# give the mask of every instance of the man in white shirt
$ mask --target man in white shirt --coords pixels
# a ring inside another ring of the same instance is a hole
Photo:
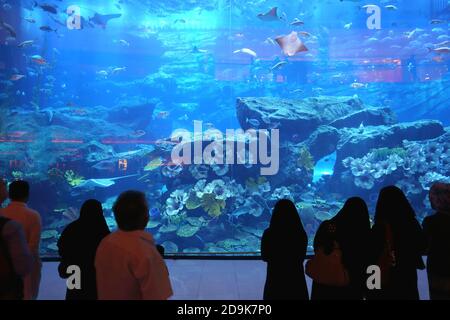
[[[95,262],[97,281],[98,299],[103,300],[164,300],[173,295],[167,267],[162,257],[157,250],[152,235],[144,230],[149,220],[148,205],[144,194],[137,191],[128,191],[120,194],[113,207],[113,211],[119,230],[112,233],[103,239],[97,250]]]
[[[39,213],[29,208],[26,203],[28,202],[30,188],[27,181],[13,181],[9,186],[9,197],[11,201],[9,205],[5,208],[0,210],[0,215],[17,222],[22,226],[29,249],[33,258],[33,264],[31,273],[24,277],[24,300],[35,300],[38,295],[41,276],[41,263],[39,255],[39,251],[41,231],[41,219]]]

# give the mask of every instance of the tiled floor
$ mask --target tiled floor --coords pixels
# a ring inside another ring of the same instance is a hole
[[[177,300],[181,299],[192,300],[216,300],[221,299],[258,300],[262,299],[266,270],[265,262],[252,260],[166,260],[170,273],[172,285],[175,293],[172,299]],[[46,262],[43,267],[40,295],[38,299],[49,300],[55,300],[64,299],[65,291],[65,281],[58,277],[57,268],[57,263],[53,262]],[[425,272],[419,272],[419,286],[422,299],[428,299],[427,281]],[[309,290],[312,282],[307,277]]]

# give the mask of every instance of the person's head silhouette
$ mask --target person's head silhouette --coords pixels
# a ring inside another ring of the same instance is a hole
[[[402,190],[395,186],[390,186],[383,188],[380,192],[376,207],[375,219],[375,223],[387,223],[396,225],[406,221],[409,221],[415,218],[415,213],[411,205]]]
[[[446,183],[435,183],[430,189],[429,196],[431,207],[435,210],[439,212],[446,213],[450,213],[450,184]]]
[[[370,218],[368,209],[367,205],[363,199],[358,197],[353,197],[348,199],[345,203],[343,207],[338,213],[333,220],[344,228],[351,228],[357,230],[360,228],[366,229],[366,230],[370,228]]]
[[[272,232],[283,233],[288,233],[291,231],[303,231],[303,226],[295,204],[290,200],[284,199],[278,201],[274,207],[270,223],[270,228]]]
[[[127,191],[120,194],[113,206],[113,210],[116,221],[120,230],[125,231],[129,231],[144,230],[149,220],[149,211],[147,201],[144,193],[137,191],[130,190],[132,191]]]
[[[30,189],[28,182],[21,180],[16,180],[18,181],[13,181],[9,186],[9,197],[11,201],[24,202],[28,202]]]

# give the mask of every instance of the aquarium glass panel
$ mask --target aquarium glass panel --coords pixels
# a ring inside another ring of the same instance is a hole
[[[449,1],[444,0],[316,0],[141,0],[42,0],[32,1],[0,0],[0,175],[8,180],[25,179],[32,185],[29,206],[41,213],[43,228],[41,250],[43,256],[57,256],[57,239],[66,225],[77,218],[80,207],[85,200],[95,198],[102,202],[107,223],[113,231],[116,227],[112,209],[115,199],[123,190],[134,189],[145,192],[150,208],[149,230],[169,254],[240,255],[259,254],[261,236],[270,223],[272,207],[280,199],[291,199],[296,205],[309,238],[309,251],[319,224],[335,215],[349,196],[359,196],[367,200],[372,218],[379,189],[395,183],[407,194],[420,220],[431,212],[428,197],[429,186],[436,181],[450,182],[450,73]]]

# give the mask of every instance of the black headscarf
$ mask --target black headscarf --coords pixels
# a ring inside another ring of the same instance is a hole
[[[76,265],[80,267],[82,275],[81,281],[82,285],[82,290],[67,290],[66,299],[84,299],[93,300],[97,298],[96,282],[95,259],[97,248],[103,238],[107,236],[110,232],[104,217],[101,203],[96,200],[88,200],[82,206],[79,218],[68,225],[62,233],[58,243],[59,253],[61,257],[61,261],[58,269],[61,277],[66,278],[70,275],[67,274],[67,267],[71,265]]]
[[[366,253],[369,249],[370,225],[370,218],[368,208],[364,200],[358,197],[354,197],[347,200],[343,207],[332,220],[330,221],[336,225],[336,239],[342,251],[344,264],[350,272],[359,274],[364,271],[362,268],[364,268],[367,261]]]
[[[265,232],[262,243],[264,259],[277,259],[281,256],[281,259],[304,259],[306,252],[307,243],[308,239],[297,210],[293,202],[289,200],[285,199],[277,202],[273,210],[269,227]]]
[[[383,188],[380,192],[376,206],[375,221],[376,224],[382,223],[386,223],[391,224],[393,228],[394,228],[403,223],[415,219],[415,212],[402,190],[395,186],[390,186]]]
[[[300,217],[294,203],[291,200],[284,199],[277,202],[273,210],[269,228],[270,228],[271,232],[278,234],[281,237],[293,235],[297,235],[305,233]]]
[[[375,224],[373,228],[375,249],[374,252],[379,254],[384,246],[385,240],[385,224],[391,227],[393,235],[393,245],[396,251],[398,265],[408,265],[413,268],[423,268],[423,263],[421,256],[425,248],[425,242],[422,228],[416,219],[414,210],[402,190],[395,186],[389,186],[381,189],[376,207],[375,220]]]
[[[59,253],[63,262],[88,265],[93,267],[96,250],[102,239],[110,233],[109,229],[104,218],[102,206],[99,201],[90,199],[86,201],[82,206],[79,218],[73,222],[69,224],[63,232],[58,242]]]

